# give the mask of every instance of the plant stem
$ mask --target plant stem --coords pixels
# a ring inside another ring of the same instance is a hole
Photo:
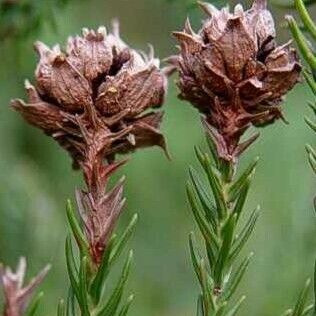
[[[238,255],[253,231],[259,213],[258,208],[253,212],[244,226],[239,230],[238,224],[249,189],[250,181],[255,170],[257,159],[242,173],[237,177],[238,161],[227,161],[221,158],[214,149],[212,137],[207,134],[211,155],[204,153],[196,147],[196,154],[206,176],[207,186],[195,169],[190,166],[190,180],[187,185],[187,193],[193,214],[204,240],[207,261],[204,259],[197,248],[193,232],[190,236],[190,249],[193,265],[201,287],[201,294],[198,300],[198,315],[208,316],[213,315],[234,315],[240,307],[245,297],[242,297],[232,305],[231,299],[248,267],[252,254],[246,257],[236,269],[235,265]]]

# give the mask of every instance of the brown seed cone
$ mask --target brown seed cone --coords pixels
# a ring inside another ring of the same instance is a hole
[[[218,11],[213,5],[206,3],[199,3],[208,16],[199,33],[194,33],[188,20],[183,31],[173,33],[180,43],[180,55],[172,56],[169,61],[179,73],[180,98],[184,99],[192,103],[205,117],[210,132],[217,146],[220,157],[228,161],[236,160],[240,151],[239,143],[241,137],[250,125],[261,126],[271,123],[282,116],[280,105],[284,96],[298,81],[301,68],[298,62],[296,53],[289,43],[278,47],[275,41],[275,31],[273,18],[267,8],[267,0],[255,0],[250,10],[244,11],[241,5],[237,5],[231,14],[227,8]]]
[[[167,87],[167,78],[159,68],[159,60],[154,57],[152,47],[149,56],[142,54],[130,48],[120,39],[117,24],[115,24],[112,33],[107,34],[105,28],[101,27],[96,31],[84,29],[83,36],[69,37],[66,52],[62,52],[58,44],[51,49],[41,42],[34,44],[40,58],[36,71],[36,88],[26,81],[26,88],[28,95],[28,103],[18,99],[12,101],[12,106],[31,124],[41,129],[60,143],[71,155],[76,167],[83,163],[89,154],[88,144],[92,144],[100,156],[112,161],[116,154],[129,152],[141,147],[158,145],[166,150],[164,138],[159,129],[162,117],[158,112],[151,112],[151,116],[156,118],[152,120],[144,119],[143,113],[152,108],[160,107],[163,103]]]

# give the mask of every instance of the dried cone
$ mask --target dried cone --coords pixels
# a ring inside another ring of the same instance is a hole
[[[22,257],[19,262],[16,272],[14,272],[8,267],[0,266],[0,278],[4,293],[4,316],[20,316],[24,315],[33,294],[38,285],[40,284],[50,269],[50,265],[46,266],[43,270],[26,285],[24,285],[24,281],[26,270],[26,260]]]
[[[180,97],[192,103],[205,117],[205,123],[208,132],[214,140],[220,157],[229,161],[235,161],[239,155],[256,137],[252,138],[240,145],[240,138],[250,125],[261,126],[271,123],[282,116],[280,105],[284,96],[298,81],[301,68],[298,62],[295,50],[290,47],[290,43],[280,46],[276,45],[274,22],[271,14],[267,9],[267,0],[255,0],[250,10],[244,11],[241,5],[237,5],[231,14],[226,7],[219,11],[213,5],[206,3],[199,3],[208,16],[199,33],[194,33],[188,20],[183,31],[173,33],[180,43],[180,54],[169,59],[170,63],[178,70],[180,78],[178,84],[181,91]]]
[[[83,29],[82,36],[69,37],[65,53],[57,45],[51,49],[41,42],[34,44],[40,58],[35,74],[36,88],[26,81],[28,102],[18,99],[12,101],[12,105],[30,124],[39,128],[54,139],[72,155],[74,167],[82,169],[87,187],[87,192],[79,191],[77,197],[92,256],[96,263],[100,262],[109,237],[123,205],[122,190],[122,182],[112,191],[108,193],[103,192],[109,176],[121,163],[114,163],[116,154],[128,153],[142,147],[159,146],[166,150],[165,140],[159,129],[162,118],[162,112],[149,110],[160,107],[163,103],[167,87],[167,77],[159,68],[159,60],[155,58],[152,47],[148,56],[128,47],[120,38],[118,24],[114,23],[112,32],[108,35],[105,28],[101,27],[96,31]]]
[[[128,47],[119,37],[118,25],[114,24],[112,34],[108,34],[103,26],[96,31],[83,29],[83,36],[69,37],[65,53],[57,45],[51,49],[41,42],[34,44],[40,58],[35,74],[36,82],[36,88],[27,81],[25,86],[28,94],[28,102],[18,99],[12,101],[12,106],[31,124],[39,128],[59,142],[73,157],[75,166],[81,166],[85,164],[89,155],[93,155],[112,160],[116,154],[129,152],[141,147],[158,145],[164,148],[165,144],[164,139],[159,130],[162,116],[161,112],[151,112],[144,114],[146,110],[162,106],[166,90],[166,77],[159,69],[159,60],[154,58],[152,48],[148,57]],[[95,152],[91,153],[87,151],[88,144],[93,144]]]

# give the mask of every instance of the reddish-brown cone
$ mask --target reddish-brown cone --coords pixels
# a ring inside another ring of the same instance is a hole
[[[159,68],[159,60],[154,57],[152,47],[148,56],[131,49],[120,39],[116,23],[111,34],[107,34],[105,27],[101,27],[96,31],[84,29],[82,36],[70,37],[65,53],[57,45],[51,49],[41,42],[34,44],[40,58],[36,71],[36,88],[27,81],[25,86],[28,94],[28,102],[18,99],[12,101],[12,106],[31,124],[41,129],[56,140],[72,155],[75,167],[84,164],[90,154],[112,161],[116,154],[129,152],[141,147],[158,145],[166,150],[164,138],[159,129],[162,117],[160,112],[143,113],[149,109],[159,107],[163,104],[168,80]],[[93,153],[89,152],[87,144],[93,144]]]
[[[276,35],[272,15],[268,10],[266,0],[255,0],[250,10],[244,11],[241,5],[237,5],[231,14],[227,8],[218,11],[213,5],[206,3],[199,3],[208,16],[199,33],[194,33],[188,20],[183,31],[173,33],[180,43],[180,55],[170,57],[169,61],[179,72],[179,79],[180,97],[192,103],[205,117],[205,121],[208,126],[207,130],[215,141],[220,157],[226,160],[235,160],[248,143],[239,144],[240,138],[250,125],[261,126],[271,123],[275,120],[282,117],[280,106],[283,97],[298,81],[301,67],[298,62],[295,50],[290,47],[290,43],[278,47],[274,39]]]

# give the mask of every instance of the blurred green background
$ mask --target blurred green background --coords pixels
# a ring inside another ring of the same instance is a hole
[[[175,42],[170,35],[172,30],[181,30],[187,14],[191,17],[193,25],[196,29],[203,14],[196,9],[188,9],[191,0],[72,0],[56,12],[55,29],[51,27],[49,19],[35,33],[35,28],[38,24],[34,22],[34,31],[20,37],[8,38],[0,42],[0,180],[0,261],[14,266],[20,255],[25,255],[29,263],[29,275],[35,273],[48,261],[54,266],[43,286],[45,292],[44,315],[55,314],[56,303],[66,292],[68,281],[65,268],[64,243],[67,228],[64,209],[66,199],[73,196],[74,188],[82,185],[81,175],[71,170],[70,159],[54,142],[35,129],[26,125],[18,115],[9,109],[10,98],[24,96],[23,83],[25,78],[32,79],[37,59],[32,48],[32,42],[39,39],[49,44],[64,43],[68,35],[78,33],[83,26],[96,27],[101,24],[109,26],[112,18],[117,17],[121,21],[122,38],[135,47],[146,50],[147,43],[153,43],[158,57],[163,58],[175,52]],[[198,288],[188,255],[187,238],[189,232],[196,228],[187,204],[184,190],[188,164],[196,164],[193,146],[200,145],[205,148],[204,138],[197,113],[185,103],[177,100],[177,90],[172,77],[170,81],[169,93],[165,106],[165,118],[162,128],[167,138],[169,149],[173,158],[172,162],[168,161],[160,150],[155,148],[144,150],[133,155],[129,163],[121,172],[127,176],[125,192],[128,202],[118,228],[125,226],[134,212],[138,212],[140,217],[135,236],[130,245],[135,251],[135,263],[129,287],[135,292],[136,299],[129,315],[134,316],[194,315]],[[263,211],[257,227],[247,249],[255,251],[255,258],[240,290],[248,296],[240,315],[276,316],[293,304],[297,293],[307,277],[311,275],[316,252],[316,225],[312,207],[312,199],[315,192],[315,181],[309,168],[304,149],[305,142],[315,144],[314,134],[304,125],[303,116],[309,114],[306,103],[312,96],[305,84],[300,84],[289,95],[284,105],[285,114],[291,125],[279,122],[262,131],[262,136],[242,161],[242,166],[259,154],[261,158],[248,203],[249,211],[259,203]],[[289,36],[287,30],[282,27],[284,14],[289,10],[272,8],[280,31],[279,42],[285,42]],[[23,28],[30,25],[12,15],[11,19]],[[36,0],[44,5],[52,4],[50,0]]]

